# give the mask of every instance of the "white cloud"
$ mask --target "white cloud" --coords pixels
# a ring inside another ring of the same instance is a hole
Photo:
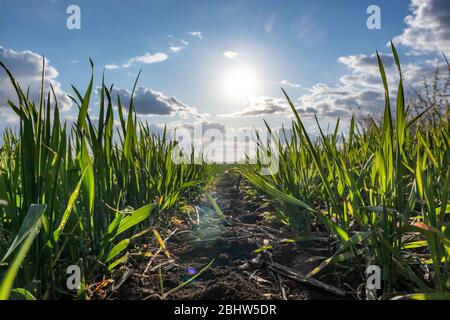
[[[136,112],[141,115],[168,115],[173,116],[177,115],[183,118],[187,118],[189,115],[199,119],[203,117],[194,107],[191,107],[177,99],[176,97],[169,97],[160,92],[155,91],[141,86],[136,88],[133,99],[134,107]],[[128,107],[131,96],[131,92],[126,89],[114,88],[111,94],[112,95],[114,104],[117,105],[117,96],[120,96],[121,103],[126,108]]]
[[[294,99],[297,109],[302,116],[308,118],[316,114],[319,118],[349,118],[355,109],[364,114],[378,114],[384,109],[384,91],[377,61],[376,54],[354,54],[338,58],[338,62],[349,69],[335,84],[318,83],[307,89],[306,93],[301,95],[298,99]],[[411,48],[410,54],[414,52],[434,51],[438,52],[445,49],[449,50],[450,28],[450,1],[434,0],[411,0],[412,15],[405,19],[409,27],[395,40]],[[404,85],[407,95],[411,97],[417,92],[423,91],[423,79],[431,79],[438,65],[441,70],[447,70],[447,66],[440,56],[435,59],[425,59],[418,57],[414,57],[411,63],[402,63]],[[260,96],[253,99],[243,106],[241,111],[220,116],[227,117],[259,116],[282,115],[291,117],[292,113],[284,98],[280,98]],[[381,52],[380,56],[384,63],[391,95],[391,99],[395,99],[398,82],[399,78],[393,55]],[[294,27],[305,27],[300,32],[299,37],[309,42],[309,37],[308,33],[314,23],[310,12],[294,23]],[[280,80],[281,85],[297,88],[301,85],[285,80]],[[395,100],[390,102],[395,110]],[[401,55],[403,50],[399,50]]]
[[[125,63],[120,66],[115,64],[110,64],[104,67],[107,69],[116,69],[120,67],[124,68],[128,68],[136,64],[152,64],[161,62],[166,61],[169,57],[168,53],[161,52],[157,52],[152,54],[147,52],[143,55],[134,57],[130,59]],[[175,53],[179,52],[187,48],[189,42],[183,39],[176,39],[172,34],[167,36],[172,40],[168,49],[170,52]],[[193,35],[201,38],[201,32],[200,35]]]
[[[411,14],[406,17],[404,21],[407,25],[402,34],[394,38],[394,42],[410,47],[413,54],[432,52],[450,52],[450,0],[411,0],[410,6]]]
[[[168,59],[169,57],[168,55],[164,53],[159,52],[153,54],[147,53],[141,56],[137,56],[128,60],[128,62],[122,65],[122,67],[127,68],[128,68],[137,63],[147,64],[151,64],[155,63],[162,62]]]
[[[168,36],[173,40],[169,47],[169,50],[174,53],[179,52],[187,48],[189,44],[189,42],[184,40],[185,39],[176,39],[176,38],[172,36]]]
[[[19,116],[11,109],[7,108],[0,108],[0,112],[1,124],[3,124],[7,127],[13,127],[18,124],[19,124],[20,120]]]
[[[0,59],[12,73],[15,79],[19,84],[24,92],[30,87],[30,100],[38,103],[40,96],[42,65],[43,61],[41,56],[29,50],[21,51],[16,51],[0,46]],[[44,88],[46,91],[50,90],[50,85],[53,86],[61,111],[65,111],[69,110],[72,104],[70,99],[62,89],[60,82],[56,81],[60,73],[51,65],[49,60],[45,58],[45,79]],[[6,107],[8,99],[18,104],[17,94],[12,86],[9,78],[4,71],[0,68],[0,107]]]
[[[347,67],[350,72],[342,76],[337,84],[333,85],[323,84],[319,83],[310,88],[307,93],[301,96],[298,100],[301,106],[315,109],[326,108],[328,115],[336,114],[343,116],[351,116],[350,108],[353,110],[360,110],[363,114],[378,113],[384,109],[384,91],[375,53],[371,55],[364,55],[360,54],[341,57],[337,60]],[[426,60],[413,63],[402,64],[402,68],[404,81],[404,86],[408,95],[413,94],[412,90],[421,91],[423,78],[431,79],[437,66],[445,70],[444,64],[439,65],[438,60]],[[384,64],[391,95],[391,99],[395,97],[399,78],[397,68],[391,54],[380,54]],[[391,101],[392,105],[395,106],[395,101]]]
[[[243,110],[238,112],[220,116],[227,117],[253,117],[279,115],[292,116],[292,110],[285,98],[280,98],[263,96],[259,96],[249,100]],[[319,117],[327,117],[331,118],[338,117],[343,117],[347,115],[348,111],[346,108],[342,107],[337,108],[330,104],[325,100],[310,105],[296,104],[295,106],[300,115],[307,118],[312,118],[315,114]]]
[[[321,83],[315,84],[296,100],[296,108],[303,117],[310,118],[316,115],[320,118],[347,118],[351,116],[353,110],[360,110],[365,113],[378,113],[384,106],[384,96],[382,83],[375,54],[369,55],[360,54],[340,57],[338,61],[350,70],[340,78],[338,83],[333,85]],[[292,116],[292,112],[285,99],[272,97],[260,96],[248,101],[241,111],[220,116],[232,117],[283,115]],[[406,88],[412,87],[418,89],[422,85],[421,80],[424,76],[430,78],[437,65],[437,61],[432,60],[417,64],[403,64],[402,68]],[[396,93],[398,77],[395,63],[392,55],[379,53],[384,63],[392,96]],[[298,85],[283,79],[281,84],[294,86]]]
[[[233,59],[238,56],[238,53],[234,51],[227,51],[223,52],[223,54],[226,58]]]
[[[110,70],[118,69],[119,67],[118,65],[114,64],[107,64],[106,66],[105,64],[105,69]]]
[[[279,83],[280,85],[289,87],[294,88],[300,88],[301,86],[300,84],[294,83],[287,80],[281,80]]]
[[[189,35],[193,37],[198,37],[196,38],[202,39],[203,37],[203,36],[202,32],[198,31],[192,31],[194,32],[189,32]]]
[[[257,96],[259,97],[250,98],[244,105],[242,110],[234,113],[218,115],[221,117],[231,117],[260,116],[271,115],[275,114],[286,113],[289,108],[286,100],[282,98],[278,98],[265,96]]]
[[[169,49],[173,52],[178,52],[184,49],[186,47],[180,46],[170,46]]]

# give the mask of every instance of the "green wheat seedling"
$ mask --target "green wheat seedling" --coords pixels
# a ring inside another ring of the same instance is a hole
[[[58,102],[52,86],[47,93],[44,88],[45,76],[43,71],[40,100],[37,104],[29,99],[6,66],[0,62],[1,69],[7,74],[17,94],[17,102],[8,101],[9,106],[20,119],[20,127],[17,133],[9,129],[4,132],[0,152],[0,246],[0,277],[1,281],[0,298],[8,298],[12,288],[21,288],[14,291],[23,297],[54,298],[67,291],[65,287],[66,268],[84,258],[81,269],[90,271],[84,276],[93,282],[96,276],[120,266],[128,259],[127,249],[144,234],[143,230],[157,223],[166,221],[171,211],[181,199],[187,200],[205,180],[205,169],[202,165],[174,164],[171,160],[171,155],[176,143],[168,138],[165,130],[161,136],[153,135],[148,125],[137,120],[132,97],[126,109],[117,96],[117,113],[113,105],[113,87],[107,87],[103,78],[100,92],[98,125],[94,125],[88,111],[91,104],[94,76],[94,66],[91,60],[92,73],[86,90],[83,94],[74,87],[73,105],[78,109],[77,119],[73,127],[61,122]],[[29,209],[36,211],[36,206],[45,207],[39,218],[40,231],[20,240],[19,245],[16,240],[22,229],[32,227],[27,222]],[[115,124],[117,114],[119,125]]]
[[[283,91],[295,117],[292,127],[292,137],[283,144],[278,141],[278,150],[280,162],[279,171],[269,176],[258,175],[259,167],[242,171],[245,178],[277,201],[280,220],[289,226],[302,232],[311,232],[311,221],[317,221],[326,226],[333,240],[334,255],[326,259],[308,275],[314,276],[333,263],[345,264],[360,272],[362,282],[367,265],[379,265],[382,270],[383,288],[382,297],[388,298],[403,290],[421,293],[410,297],[440,297],[450,291],[450,234],[449,223],[450,205],[449,201],[450,181],[450,125],[447,108],[437,122],[422,126],[414,126],[428,110],[411,116],[405,102],[401,67],[396,49],[392,43],[392,51],[400,78],[395,100],[390,95],[385,68],[377,52],[378,65],[385,96],[384,114],[381,125],[372,120],[368,126],[360,127],[352,117],[348,134],[339,134],[339,120],[332,135],[325,135],[316,119],[320,134],[316,142],[312,141],[296,108],[287,94]],[[429,270],[433,282],[425,281],[417,270]],[[395,101],[394,112],[390,101]],[[265,151],[260,142],[260,153]]]

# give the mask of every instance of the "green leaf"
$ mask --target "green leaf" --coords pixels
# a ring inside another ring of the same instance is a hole
[[[128,253],[123,256],[119,258],[113,262],[109,265],[108,266],[108,270],[110,271],[112,270],[117,266],[122,263],[126,262],[128,258]]]
[[[165,294],[164,295],[165,298],[177,291],[188,285],[192,282],[199,277],[211,267],[214,262],[214,258],[211,262],[196,274],[192,277],[178,286],[173,289],[172,289]]]
[[[254,185],[259,188],[264,192],[278,199],[297,206],[312,212],[318,212],[312,208],[308,205],[302,201],[295,198],[279,190],[274,186],[270,184],[263,178],[257,175],[250,172],[238,171],[240,173],[250,182]]]
[[[27,290],[23,288],[16,288],[11,291],[12,297],[13,295],[12,299],[18,299],[15,297],[20,297],[24,300],[36,300],[36,298]]]
[[[72,212],[78,197],[86,170],[85,170],[82,175],[77,185],[71,195],[68,202],[65,210],[63,214],[60,222],[59,225],[53,234],[53,243],[56,243],[59,239],[60,235],[64,228]]]
[[[79,129],[87,128],[86,125],[86,121],[88,109],[90,101],[91,92],[92,92],[94,73],[94,65],[92,61],[93,60],[90,60],[91,70],[91,78],[86,92],[84,98],[81,99],[81,96],[77,90],[73,87],[75,92],[81,101],[82,102],[78,116],[77,125]]]
[[[450,293],[415,293],[413,294],[409,294],[401,296],[397,296],[391,299],[394,300],[450,300]]]
[[[218,215],[219,215],[220,218],[226,221],[226,218],[223,212],[217,203],[208,192],[207,195],[206,193],[208,199]]]
[[[82,136],[81,141],[80,165],[81,173],[82,171],[84,176],[83,179],[83,185],[86,192],[88,196],[89,206],[89,210],[92,215],[94,206],[95,194],[95,179],[94,174],[93,167],[88,151],[84,137]]]
[[[265,245],[267,246],[263,246],[253,251],[254,253],[258,253],[267,251],[268,250],[273,249],[273,246],[269,245]]]
[[[112,248],[107,257],[105,262],[108,262],[114,258],[127,248],[130,242],[130,239],[125,239],[121,241],[116,245]]]
[[[0,285],[0,300],[5,300],[9,298],[16,276],[26,255],[33,244],[35,238],[39,232],[41,224],[41,218],[46,208],[46,205],[31,205],[31,206],[19,231],[19,232],[10,248],[4,258],[3,261],[21,244],[22,244],[17,254],[9,266],[3,279]]]
[[[109,232],[113,232],[112,239],[143,221],[148,218],[150,214],[155,207],[153,203],[142,207],[123,218],[121,217],[119,218],[120,215],[113,221],[108,229]],[[116,219],[120,219],[117,229],[115,232],[113,227]]]
[[[5,262],[6,260],[15,250],[25,239],[37,226],[46,208],[46,205],[41,205],[33,204],[29,209],[21,226],[16,236],[8,250],[2,260],[1,263]]]

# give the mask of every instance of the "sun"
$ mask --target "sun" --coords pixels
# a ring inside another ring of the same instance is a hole
[[[257,89],[258,79],[254,71],[250,68],[246,66],[233,66],[226,70],[223,75],[221,84],[224,95],[231,99],[238,100],[247,99],[251,97],[255,96]]]

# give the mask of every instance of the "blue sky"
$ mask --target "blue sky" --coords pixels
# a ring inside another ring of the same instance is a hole
[[[97,81],[105,67],[107,83],[113,83],[126,96],[126,89],[130,90],[137,72],[142,68],[142,75],[139,82],[144,119],[157,125],[168,124],[176,126],[200,116],[205,121],[218,124],[232,131],[244,127],[261,127],[263,118],[271,120],[277,126],[290,121],[291,116],[282,98],[280,85],[286,89],[308,120],[316,113],[323,123],[336,121],[338,116],[348,119],[351,115],[349,108],[360,108],[369,113],[379,107],[382,96],[377,87],[377,77],[373,54],[376,49],[386,53],[385,59],[391,60],[386,44],[392,39],[397,43],[406,69],[406,80],[415,86],[419,76],[429,74],[440,61],[440,52],[449,50],[450,1],[446,0],[358,0],[283,1],[279,0],[203,1],[198,0],[148,1],[137,0],[129,1],[0,0],[0,59],[9,61],[12,70],[28,64],[30,75],[25,72],[19,80],[32,85],[33,63],[37,55],[45,55],[53,72],[53,78],[48,81],[59,83],[61,96],[71,92],[70,84],[84,89],[89,78],[89,56],[95,61]],[[73,3],[81,8],[81,30],[66,29],[66,8]],[[382,30],[369,30],[366,25],[368,5],[377,4],[381,10]],[[0,122],[13,123],[13,118],[4,107],[0,107]],[[0,89],[0,99],[5,100],[10,91]],[[69,119],[73,108],[66,112]],[[96,112],[94,104],[90,112]]]

